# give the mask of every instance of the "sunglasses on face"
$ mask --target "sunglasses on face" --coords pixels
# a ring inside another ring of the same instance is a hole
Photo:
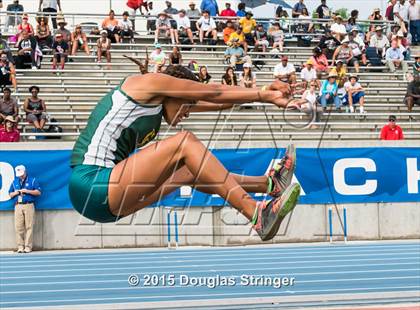
[[[388,120],[391,122],[396,122],[396,120],[392,119]]]

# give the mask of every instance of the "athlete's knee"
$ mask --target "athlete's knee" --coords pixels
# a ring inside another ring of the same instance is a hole
[[[176,137],[181,140],[181,143],[185,141],[186,142],[194,142],[198,141],[198,138],[192,132],[188,131],[183,131],[176,134]]]

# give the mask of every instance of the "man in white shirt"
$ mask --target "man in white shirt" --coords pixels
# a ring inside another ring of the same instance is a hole
[[[202,17],[197,21],[196,26],[199,31],[199,36],[200,42],[202,45],[204,37],[207,38],[212,38],[214,42],[215,41],[217,40],[217,35],[216,24],[213,18],[211,17],[210,16],[208,11],[204,10],[202,13]]]
[[[184,9],[180,10],[178,15],[173,16],[177,23],[177,31],[175,31],[175,39],[177,44],[179,44],[179,36],[184,37],[188,37],[192,45],[193,43],[194,45],[193,35],[191,29],[191,24],[190,20],[187,15],[186,17],[186,12]]]
[[[377,26],[375,29],[375,34],[371,36],[370,42],[369,45],[371,47],[375,47],[377,50],[379,55],[383,58],[385,54],[386,50],[389,46],[390,44],[388,38],[384,35],[383,34],[383,30],[381,26]]]
[[[414,0],[409,0],[410,7],[409,5],[408,10],[408,17],[410,25],[410,32],[412,36],[412,45],[419,45],[420,43],[420,4],[418,1]]]
[[[336,37],[341,43],[341,41],[347,33],[345,26],[343,23],[343,18],[339,15],[338,14],[335,18],[335,23],[333,23],[331,27],[331,31],[334,37]]]
[[[274,68],[274,77],[279,80],[290,84],[295,84],[296,82],[296,72],[293,64],[289,63],[288,62],[288,57],[286,56],[282,56],[281,61],[281,63],[277,64]]]
[[[408,22],[408,9],[409,5],[404,1],[406,0],[400,0],[399,3],[395,4],[393,9],[394,17],[394,21],[396,21],[400,26],[404,33],[408,32],[407,31],[406,25]]]
[[[306,65],[301,71],[301,77],[303,85],[303,88],[306,89],[308,85],[311,81],[316,81],[316,82],[319,88],[319,81],[317,81],[317,76],[316,71],[313,67],[313,63],[312,59],[309,59],[306,64]]]
[[[130,40],[133,40],[134,34],[133,30],[133,26],[132,21],[127,18],[129,18],[129,14],[126,10],[123,14],[123,19],[119,21],[119,28],[121,29],[120,34],[121,38],[130,38]]]
[[[354,105],[359,104],[360,104],[360,113],[365,113],[364,108],[364,98],[365,94],[363,88],[359,82],[358,81],[358,77],[355,75],[351,75],[348,81],[344,84],[344,88],[346,92],[345,96],[343,98],[343,105],[347,105],[348,103],[350,113],[356,112],[355,111]]]
[[[54,14],[46,14],[46,16],[50,16],[52,20],[53,28],[57,30],[56,13],[58,12],[57,7],[61,12],[62,10],[60,0],[40,0],[39,3],[39,7],[38,9],[40,12],[42,7],[42,12],[52,13]]]

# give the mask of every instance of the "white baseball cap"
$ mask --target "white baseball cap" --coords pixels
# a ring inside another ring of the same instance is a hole
[[[24,175],[26,171],[26,170],[25,166],[21,165],[19,165],[15,167],[15,171],[16,177],[20,177]]]

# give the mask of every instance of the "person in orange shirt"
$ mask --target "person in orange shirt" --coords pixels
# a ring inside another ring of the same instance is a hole
[[[228,20],[226,24],[226,26],[223,31],[223,39],[226,45],[227,44],[228,44],[230,37],[230,36],[234,31],[235,33],[235,28],[233,22],[230,20]]]
[[[102,23],[102,28],[107,31],[108,35],[108,37],[111,41],[112,43],[116,43],[120,41],[120,37],[119,34],[120,30],[119,26],[119,22],[115,17],[115,12],[112,10],[110,10],[109,15],[109,17],[104,19]]]

